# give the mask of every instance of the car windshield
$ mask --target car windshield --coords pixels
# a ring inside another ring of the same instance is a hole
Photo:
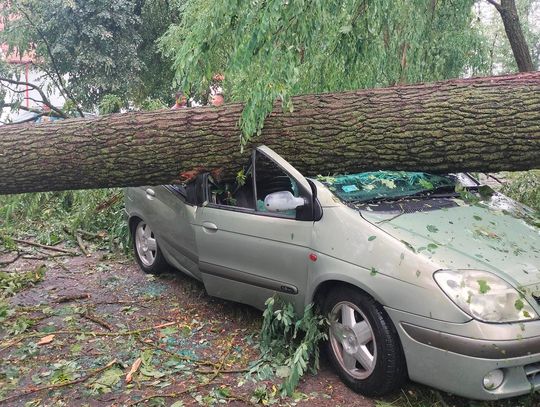
[[[390,199],[395,199],[413,195],[426,194],[440,191],[453,192],[457,181],[455,177],[451,175],[437,175],[421,172],[391,171],[375,171],[344,175],[340,175],[329,177],[318,177],[318,180],[327,186],[337,197],[346,202],[363,202],[375,200]]]

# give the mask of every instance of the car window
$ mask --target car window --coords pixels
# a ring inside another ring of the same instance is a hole
[[[255,162],[256,196],[256,210],[259,212],[267,212],[264,203],[265,198],[272,193],[284,191],[290,192],[296,197],[300,196],[296,182],[275,163],[263,154],[257,152]],[[289,210],[278,213],[280,215],[293,218],[296,217],[296,210]]]
[[[254,210],[255,206],[252,172],[250,168],[242,176],[238,176],[236,180],[230,181],[218,182],[209,175],[208,183],[209,193],[208,195],[210,203],[218,205],[228,206]]]

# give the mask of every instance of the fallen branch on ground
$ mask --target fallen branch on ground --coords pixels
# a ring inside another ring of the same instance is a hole
[[[97,324],[110,331],[114,330],[113,329],[112,325],[111,325],[107,322],[101,319],[94,315],[87,312],[87,313],[82,314],[83,317]]]
[[[66,382],[43,386],[35,388],[31,388],[22,392],[18,394],[15,394],[0,400],[0,404],[15,399],[34,393],[39,392],[45,390],[50,390],[68,386],[76,384],[81,383],[98,374],[104,371],[112,366],[117,363],[116,358],[106,365],[100,368],[94,370],[89,373],[85,376],[81,378]]]
[[[82,253],[87,257],[91,256],[90,255],[89,251],[86,248],[80,234],[76,233],[75,232],[75,237],[78,245]]]
[[[14,238],[13,241],[18,243],[27,245],[41,248],[49,250],[63,253],[74,256],[78,256],[79,254],[75,252],[65,249],[53,246],[45,245],[35,242],[25,240],[17,239]]]
[[[42,336],[45,334],[52,335],[50,334],[59,335],[77,335],[100,336],[128,336],[135,335],[173,325],[180,323],[178,322],[170,322],[162,324],[151,327],[128,331],[110,332],[80,331],[74,330],[62,330],[50,332],[36,332],[20,336],[13,339],[4,343],[0,343],[0,351],[2,351],[25,339]]]
[[[78,294],[69,296],[61,297],[54,301],[56,303],[64,303],[73,301],[81,299],[88,299],[91,297],[90,294],[86,293],[82,294]]]

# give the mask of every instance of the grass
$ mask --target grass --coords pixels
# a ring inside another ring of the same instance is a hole
[[[501,190],[501,192],[522,203],[529,206],[535,210],[540,211],[540,170],[533,170],[527,172],[507,173],[505,175],[507,182]]]
[[[128,231],[126,223],[123,217],[123,197],[121,189],[102,189],[94,190],[70,191],[35,193],[0,196],[0,232],[3,237],[31,237],[41,244],[53,245],[63,241],[74,241],[76,233],[83,233],[86,237],[91,236],[98,237],[103,242],[103,246],[113,250],[126,250],[128,241]]]
[[[540,395],[538,393],[510,399],[494,401],[477,401],[449,395],[434,389],[425,386],[413,384],[410,384],[401,390],[402,391],[393,397],[388,397],[383,400],[376,401],[375,406],[378,407],[536,407],[540,406]]]

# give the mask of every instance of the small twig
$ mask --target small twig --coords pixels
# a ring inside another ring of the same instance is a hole
[[[108,332],[82,331],[74,330],[62,330],[50,332],[47,332],[47,334],[62,335],[77,335],[100,336],[106,336],[110,337],[119,336],[129,336],[147,332],[169,326],[177,324],[179,322],[170,322],[151,327],[130,331]],[[33,332],[35,333],[26,334],[1,344],[0,351],[2,351],[14,345],[22,340],[35,337],[42,336],[46,333],[42,332]]]
[[[243,368],[239,369],[236,369],[220,370],[219,374],[235,374],[248,372],[251,369],[247,368]],[[193,372],[200,374],[214,374],[216,370],[209,370],[197,369]]]
[[[4,261],[0,262],[0,267],[4,267],[13,263],[14,263],[26,253],[26,252],[19,251],[18,250],[16,255],[13,259],[6,261]]]
[[[215,367],[218,365],[214,362],[208,361],[203,361],[192,358],[188,356],[182,355],[177,354],[166,349],[160,347],[151,342],[145,342],[139,337],[136,338],[140,343],[146,346],[150,347],[154,349],[171,355],[176,358],[184,361],[193,363],[197,365],[203,365]],[[211,369],[210,373],[214,373],[216,371]]]
[[[73,301],[81,299],[88,299],[91,297],[90,294],[86,293],[82,294],[76,294],[74,295],[61,297],[54,301],[56,303],[64,303]]]
[[[94,233],[86,231],[78,228],[76,232],[80,234],[89,238],[102,239],[106,237],[108,237],[107,236],[106,232],[98,233]]]
[[[87,312],[87,313],[82,314],[83,317],[101,326],[110,331],[114,330],[113,329],[113,327],[107,322],[99,318],[98,317]]]
[[[439,391],[435,390],[434,389],[434,393],[439,402],[441,403],[442,407],[449,407],[448,405]]]
[[[215,369],[214,374],[207,380],[210,382],[214,380],[221,372],[225,363],[225,362],[228,358],[232,350],[232,346],[230,346],[228,350],[224,353],[223,357],[222,357],[218,367]]]
[[[14,238],[13,241],[18,243],[27,245],[41,248],[49,250],[63,253],[74,256],[78,256],[79,254],[75,252],[65,249],[53,246],[45,245],[35,242],[25,240],[17,239]]]
[[[144,403],[151,399],[160,397],[167,398],[177,398],[187,393],[191,393],[198,390],[203,387],[207,386],[213,382],[208,381],[207,382],[201,383],[197,385],[190,386],[183,390],[178,392],[172,393],[154,394],[132,402],[126,405],[127,407],[131,407],[139,404]]]
[[[82,253],[87,257],[91,256],[90,255],[90,254],[86,248],[80,234],[76,233],[75,232],[75,237],[78,245],[81,250]]]
[[[35,388],[31,388],[22,392],[23,393],[15,394],[0,400],[0,403],[4,403],[10,400],[16,399],[27,395],[45,390],[50,390],[54,389],[73,385],[81,383],[102,372],[111,367],[118,362],[114,359],[106,365],[100,368],[94,370],[90,372],[85,376],[81,378],[66,382],[43,386]]]
[[[122,193],[116,193],[116,194],[106,200],[102,202],[95,208],[95,212],[99,212],[113,205],[117,202],[123,197]]]

